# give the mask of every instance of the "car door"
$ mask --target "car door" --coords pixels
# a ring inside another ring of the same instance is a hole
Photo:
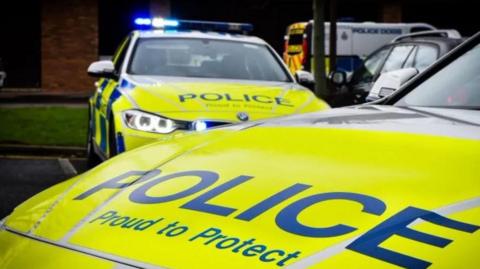
[[[349,84],[353,92],[368,92],[371,87],[376,79],[377,75],[390,51],[392,46],[388,45],[388,46],[383,47],[370,55],[363,63],[353,74]]]
[[[112,94],[118,85],[118,78],[101,78],[97,83],[97,89],[95,97],[95,130],[94,141],[101,151],[105,156],[109,156],[108,141],[108,132],[111,103],[110,101]],[[113,61],[116,73],[120,75],[121,71],[129,45],[131,38],[127,37],[121,44],[116,51],[113,57]]]

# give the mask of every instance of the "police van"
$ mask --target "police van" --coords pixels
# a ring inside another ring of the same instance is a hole
[[[357,68],[365,57],[381,46],[389,42],[398,36],[411,33],[437,29],[433,26],[425,23],[386,23],[364,22],[359,23],[355,22],[337,22],[337,69],[347,72],[351,72]],[[283,58],[289,69],[293,73],[299,70],[303,70],[313,72],[313,20],[310,21],[294,23],[287,27],[285,38],[285,44]],[[330,22],[325,22],[325,53],[328,69],[329,57],[329,46]]]

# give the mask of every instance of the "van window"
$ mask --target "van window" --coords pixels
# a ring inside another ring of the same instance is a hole
[[[302,45],[303,41],[303,34],[291,34],[293,35],[289,35],[288,44],[289,45]]]

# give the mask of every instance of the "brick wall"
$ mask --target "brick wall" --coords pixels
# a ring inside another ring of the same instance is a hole
[[[59,1],[49,0],[42,0],[41,53],[41,82],[43,91],[58,92],[84,92],[93,90],[93,79],[88,77],[86,71],[90,63],[98,59],[98,5],[97,0],[63,0]]]

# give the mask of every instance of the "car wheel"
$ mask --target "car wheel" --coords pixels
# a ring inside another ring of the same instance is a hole
[[[88,113],[88,122],[87,135],[86,152],[87,162],[87,166],[89,169],[94,167],[101,163],[102,161],[100,157],[95,153],[93,142],[94,144],[94,142],[92,138],[93,134],[92,135],[93,120],[91,114],[91,109],[89,106]]]

